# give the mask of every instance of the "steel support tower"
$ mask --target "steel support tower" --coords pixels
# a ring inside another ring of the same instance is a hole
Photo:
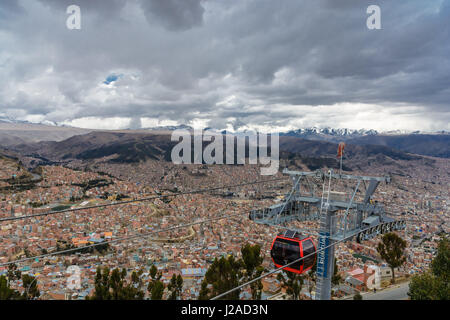
[[[293,171],[285,169],[282,173],[290,175],[293,183],[292,189],[281,202],[260,210],[253,210],[250,214],[250,219],[257,223],[285,228],[309,235],[314,234],[318,236],[318,246],[319,252],[317,258],[317,278],[315,300],[331,300],[331,280],[334,273],[335,246],[332,244],[337,241],[350,240],[354,238],[359,242],[374,237],[379,234],[405,228],[405,223],[386,216],[383,205],[373,200],[372,197],[380,182],[390,183],[390,176],[382,177],[362,176],[334,173],[332,169],[325,172],[318,170],[313,172]],[[301,230],[286,225],[291,221],[319,220],[319,234],[311,230]],[[345,181],[348,192],[339,192],[331,190],[335,183]],[[318,189],[322,189],[320,195]],[[359,203],[355,200],[359,198]],[[322,187],[318,187],[321,183]]]
[[[317,256],[317,277],[315,299],[318,300],[331,300],[331,282],[334,272],[335,246],[332,244],[336,241],[330,237],[330,231],[332,228],[332,216],[327,209],[320,218],[320,226],[318,248],[320,250]]]

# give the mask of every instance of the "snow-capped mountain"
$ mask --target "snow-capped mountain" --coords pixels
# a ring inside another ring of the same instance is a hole
[[[57,123],[52,121],[46,120],[35,122],[30,122],[32,121],[14,119],[7,116],[0,116],[0,123],[20,124],[37,124],[49,126],[59,126]]]
[[[358,129],[338,128],[332,128],[328,127],[324,128],[310,127],[312,128],[302,128],[295,130],[293,130],[286,133],[289,134],[319,134],[336,135],[340,136],[361,135],[372,135],[377,134],[379,133],[375,130],[371,129],[365,130],[367,129],[362,129],[356,130]]]
[[[0,123],[24,123],[23,121],[19,121],[6,116],[1,116],[0,114]]]
[[[28,121],[13,119],[6,116],[0,116],[0,147],[11,146],[27,143],[31,143],[43,141],[60,141],[71,137],[75,135],[84,134],[93,131],[90,130],[59,125],[49,121],[44,121],[40,123],[35,123]]]
[[[143,130],[158,131],[167,131],[182,130],[180,129],[187,130],[192,130],[193,128],[187,125],[185,125],[181,124],[183,125],[171,126],[162,126],[146,128],[142,128]]]
[[[379,133],[378,131],[371,129],[359,129],[359,130],[344,128],[322,128],[312,127],[310,128],[302,128],[285,132],[280,133],[280,136],[292,136],[299,137],[312,140],[329,141],[333,142],[358,138],[363,136],[367,136],[378,135]]]

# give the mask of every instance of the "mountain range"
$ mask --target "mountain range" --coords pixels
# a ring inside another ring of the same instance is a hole
[[[82,166],[100,162],[114,164],[131,164],[151,160],[171,162],[171,151],[178,142],[172,141],[170,134],[134,132],[93,131],[87,134],[77,135],[62,141],[44,141],[36,143],[17,145],[7,150],[16,154],[28,168],[48,164],[60,164],[67,165],[77,164]],[[338,164],[336,157],[337,144],[332,142],[307,140],[300,137],[280,136],[280,159],[286,164],[302,165],[312,170],[325,166],[337,168]],[[350,171],[354,169],[364,169],[376,163],[378,166],[393,165],[403,166],[405,162],[414,163],[418,161],[427,165],[433,165],[433,159],[425,159],[421,156],[405,152],[385,146],[377,145],[364,145],[348,144],[345,150],[345,161],[344,169]]]
[[[297,137],[315,141],[324,141],[337,143],[344,141],[350,145],[378,145],[400,150],[405,152],[423,155],[446,158],[450,158],[450,134],[444,131],[435,133],[424,133],[417,131],[408,133],[400,131],[380,132],[373,130],[363,130],[337,129],[325,128],[323,129],[313,128],[307,129],[300,129],[279,134],[282,136]]]
[[[75,160],[86,161],[95,159],[108,158],[111,162],[122,163],[139,162],[148,159],[170,161],[170,151],[176,143],[170,140],[170,133],[176,129],[192,129],[188,126],[179,126],[161,127],[131,130],[104,131],[13,121],[0,118],[0,148],[11,152],[15,152],[21,156],[31,157],[36,164],[57,161],[71,161]],[[431,134],[415,133],[380,133],[374,130],[358,130],[323,128],[306,128],[280,133],[280,151],[284,157],[321,158],[335,158],[338,142],[345,141],[347,145],[345,150],[347,157],[361,160],[375,158],[379,161],[417,160],[420,155],[446,158],[450,158],[450,136],[447,132]]]
[[[76,135],[85,134],[91,132],[92,130],[71,127],[52,125],[41,123],[33,123],[26,121],[18,121],[3,117],[0,117],[0,146],[4,147],[8,147],[23,144],[34,143],[44,141],[61,141]]]

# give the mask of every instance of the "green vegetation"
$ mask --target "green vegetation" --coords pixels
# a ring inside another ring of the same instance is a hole
[[[31,182],[32,178],[31,174],[30,174],[26,172],[19,176],[8,178],[10,179],[5,179],[3,180],[11,185],[26,184]]]
[[[59,205],[54,207],[50,210],[53,211],[60,211],[65,210],[71,208],[71,205]]]
[[[29,300],[37,298],[40,296],[40,292],[37,286],[37,282],[35,277],[25,274],[23,275],[22,276],[22,280],[24,289],[23,298]]]
[[[230,255],[226,258],[222,256],[220,259],[215,258],[212,264],[207,271],[204,278],[199,298],[201,300],[206,300],[218,295],[238,286],[241,275],[242,265],[241,261],[235,259],[234,255]],[[239,300],[240,290],[236,290],[222,298],[228,300]],[[213,288],[207,288],[209,284]]]
[[[18,270],[17,265],[13,263],[13,264],[8,265],[8,269],[7,276],[10,281],[20,280],[21,278],[21,272],[22,271]]]
[[[36,202],[30,202],[31,207],[36,208],[37,208],[41,207],[45,204],[39,201]]]
[[[17,193],[20,192],[30,190],[35,188],[35,182],[28,182],[30,183],[11,184],[9,186],[1,187],[0,190],[1,193],[6,193],[10,191],[17,192]]]
[[[140,300],[144,299],[147,290],[151,300],[162,300],[165,288],[164,283],[160,280],[162,275],[153,264],[150,270],[151,279],[148,284],[147,288],[145,288],[142,278],[143,270],[137,271],[133,271],[127,282],[127,272],[125,268],[121,270],[117,268],[111,271],[107,266],[103,269],[98,267],[95,280],[95,289],[94,294],[90,297],[86,297],[87,300]],[[172,278],[168,288],[170,292],[169,299],[176,299],[180,297],[182,292],[183,280],[180,275],[176,276],[174,275]]]
[[[29,300],[38,298],[40,296],[40,292],[37,286],[37,278],[27,274],[22,274],[17,268],[16,264],[9,264],[8,269],[7,276],[0,276],[0,300]],[[10,287],[11,281],[17,281],[22,280],[24,291],[22,294],[18,291]]]
[[[64,241],[58,241],[56,247],[56,251],[61,251],[75,249],[73,250],[68,252],[62,253],[59,254],[62,255],[68,255],[76,253],[92,253],[97,252],[101,254],[107,252],[109,248],[109,243],[105,242],[106,243],[99,244],[94,247],[77,247],[70,243],[68,243]]]
[[[286,289],[286,293],[292,296],[294,300],[298,300],[304,282],[303,275],[298,274],[290,272],[283,270],[283,273],[279,273],[276,279],[282,283],[282,287]]]
[[[372,261],[377,264],[379,263],[379,261],[373,258],[357,253],[356,253],[352,255],[354,256],[353,257],[361,259],[363,262],[364,263],[368,261]]]
[[[73,203],[87,198],[86,196],[80,197],[71,196],[69,200],[72,204]]]
[[[8,281],[6,277],[7,276],[2,275],[1,277],[0,275],[0,300],[21,300],[21,296],[19,292],[17,290],[11,289]]]
[[[436,257],[432,260],[432,271],[434,275],[441,278],[447,282],[450,280],[450,242],[448,238],[443,238],[439,243]]]
[[[402,265],[406,261],[405,250],[407,245],[406,241],[394,233],[388,233],[382,236],[382,241],[377,245],[377,250],[383,260],[388,264],[391,269],[392,273],[392,283],[395,283],[395,278],[394,269]]]
[[[183,279],[180,275],[176,276],[175,273],[172,277],[168,286],[168,290],[170,291],[169,300],[175,300],[180,299],[183,286]]]
[[[86,297],[86,300],[142,300],[145,294],[140,287],[141,284],[139,274],[134,272],[131,277],[131,280],[127,285],[126,280],[127,272],[125,268],[121,270],[117,268],[110,272],[110,270],[107,266],[103,270],[98,266],[95,281],[95,290],[92,297]]]
[[[80,183],[72,183],[73,186],[77,186],[82,188],[83,190],[83,192],[85,192],[90,189],[98,187],[102,187],[107,186],[114,184],[114,182],[113,181],[109,181],[105,179],[93,179],[95,180],[90,180],[86,182]]]
[[[361,294],[360,293],[356,293],[353,297],[353,300],[363,300],[363,298]]]
[[[246,245],[241,248],[243,267],[245,271],[244,274],[244,283],[252,279],[259,277],[263,273],[264,269],[261,264],[262,264],[264,258],[261,255],[261,249],[259,245],[251,245],[247,243]],[[251,283],[250,286],[253,300],[260,300],[262,292],[263,286],[261,280]]]
[[[334,273],[331,280],[332,284],[336,286],[342,281],[342,278],[339,272],[337,264],[337,258],[335,258],[334,265]]]
[[[431,270],[421,275],[417,275],[413,276],[409,285],[409,290],[408,294],[412,300],[450,300],[450,242],[448,238],[443,238],[439,243],[436,257],[433,260],[431,266]]]
[[[154,300],[162,300],[163,295],[164,291],[164,285],[162,281],[160,280],[162,276],[161,272],[157,270],[156,266],[152,265],[150,272],[151,280],[147,288],[150,294],[151,299]]]
[[[305,275],[305,276],[308,281],[308,287],[307,287],[309,294],[309,295],[312,299],[312,291],[316,284],[317,280],[317,272],[316,274],[317,267],[317,263],[314,263],[312,267]]]
[[[263,258],[261,255],[261,248],[257,245],[244,244],[241,248],[242,258],[237,260],[232,254],[227,257],[215,258],[213,262],[207,271],[203,280],[199,296],[199,300],[206,300],[216,296],[236,287],[243,283],[260,276],[264,270],[262,266]],[[253,299],[261,299],[262,290],[263,286],[261,281],[256,281],[250,285]],[[240,295],[240,290],[237,290],[221,298],[227,300],[238,300]]]

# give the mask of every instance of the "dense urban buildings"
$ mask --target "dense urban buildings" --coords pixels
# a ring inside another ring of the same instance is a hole
[[[205,273],[214,258],[230,254],[239,255],[241,246],[247,242],[260,245],[265,258],[262,265],[268,270],[274,268],[269,253],[271,242],[278,231],[275,227],[258,225],[248,219],[249,210],[270,205],[281,200],[292,186],[289,180],[222,189],[203,193],[181,195],[169,198],[156,198],[146,201],[1,222],[0,263],[105,241],[136,234],[140,234],[217,216],[240,214],[240,216],[159,233],[146,237],[111,243],[106,250],[93,250],[87,253],[74,253],[38,258],[17,264],[20,271],[35,276],[44,299],[84,299],[92,293],[96,268],[102,266],[131,270],[143,270],[142,280],[149,282],[149,269],[154,264],[162,273],[162,282],[168,283],[173,274],[181,274],[184,280],[183,299],[196,299]],[[193,190],[217,186],[228,186],[262,179],[256,166],[196,165],[174,165],[170,163],[150,160],[139,164],[97,164],[95,170],[85,168],[76,170],[58,165],[46,165],[30,173],[14,160],[2,157],[2,192],[0,200],[1,218],[26,216],[40,213],[155,196],[159,194]],[[407,229],[398,233],[408,242],[407,261],[396,273],[398,278],[404,278],[427,269],[435,251],[440,235],[449,233],[449,190],[448,161],[437,158],[434,167],[403,167],[399,175],[392,175],[392,183],[379,186],[376,199],[384,203],[388,214],[407,221]],[[376,249],[379,237],[361,243],[347,242],[337,245],[336,256],[339,270],[343,280],[340,285],[334,287],[336,297],[384,287],[389,284],[390,270],[378,255]],[[68,268],[72,264],[81,268],[81,288],[72,290],[67,288]],[[274,275],[263,279],[263,298],[275,297],[281,286]],[[318,221],[295,222],[296,227],[317,231]],[[373,165],[371,175],[385,175],[387,168]],[[302,296],[309,299],[308,285],[304,285]],[[243,299],[248,298],[250,293],[246,289],[240,294]],[[23,291],[20,279],[12,285]],[[2,266],[0,274],[7,274],[8,266]],[[30,187],[20,188],[28,183]]]

